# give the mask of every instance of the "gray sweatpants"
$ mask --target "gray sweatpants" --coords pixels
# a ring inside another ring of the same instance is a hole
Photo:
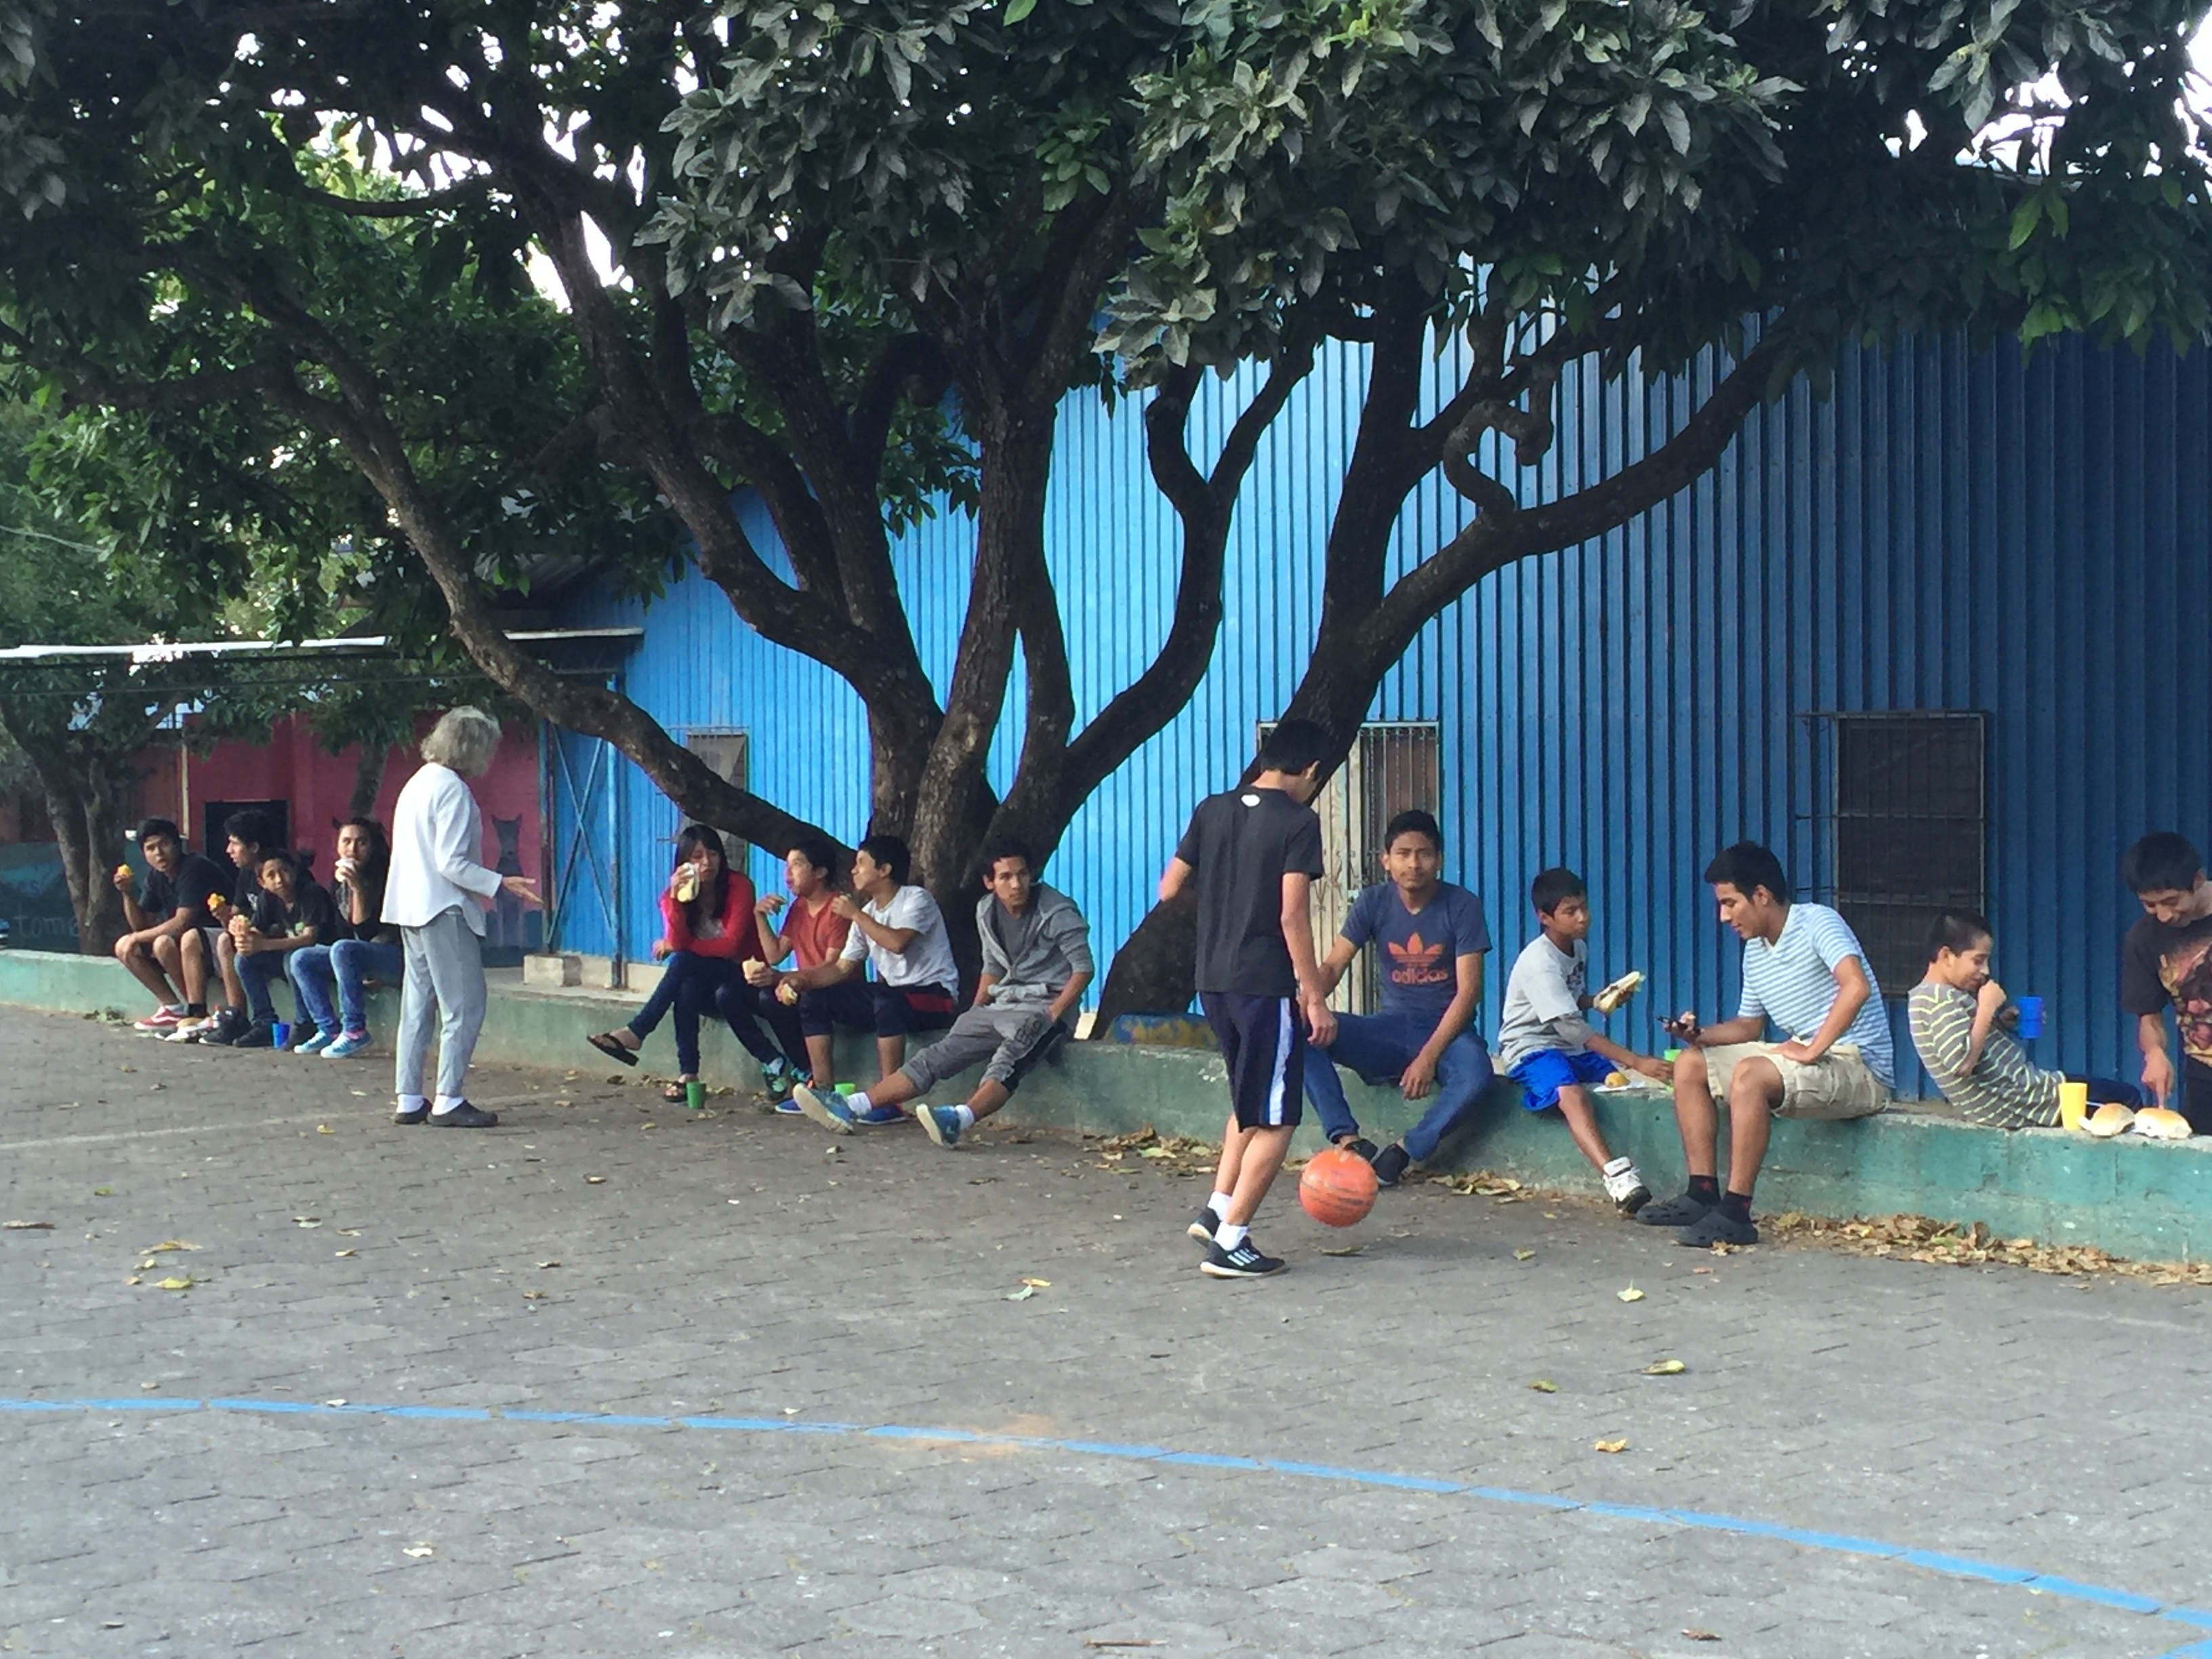
[[[399,1096],[420,1096],[430,1037],[433,1000],[441,1016],[436,1094],[447,1097],[462,1097],[466,1071],[485,1016],[486,992],[481,941],[457,906],[442,912],[423,927],[399,928],[404,969],[400,1021],[397,1038],[395,1089]]]
[[[1036,1060],[1054,1025],[1044,1006],[1032,1003],[972,1007],[960,1014],[942,1038],[915,1054],[900,1070],[912,1085],[921,1093],[987,1060],[983,1079],[1003,1085],[1011,1094]]]

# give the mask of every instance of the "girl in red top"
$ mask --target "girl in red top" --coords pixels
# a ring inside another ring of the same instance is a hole
[[[717,1012],[718,996],[728,987],[744,988],[742,964],[760,956],[755,921],[756,890],[746,875],[727,868],[723,842],[714,829],[692,824],[678,838],[677,860],[660,902],[665,932],[653,945],[653,958],[665,963],[660,983],[627,1026],[586,1038],[594,1048],[626,1065],[633,1065],[644,1040],[672,1009],[680,1077],[663,1092],[671,1102],[684,1098],[684,1083],[696,1080],[699,1065],[699,1026],[703,1015]],[[750,1030],[750,1021],[738,1032],[742,1041]]]

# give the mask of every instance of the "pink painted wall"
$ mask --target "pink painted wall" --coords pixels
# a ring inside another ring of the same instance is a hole
[[[204,756],[190,755],[172,744],[153,745],[139,754],[142,813],[176,818],[195,849],[221,854],[221,845],[203,848],[204,808],[210,801],[286,801],[290,808],[291,838],[298,848],[313,851],[315,873],[326,878],[333,857],[336,823],[345,817],[357,766],[357,747],[332,755],[321,749],[305,719],[294,715],[277,723],[265,743],[225,741]],[[485,819],[484,863],[538,878],[542,875],[543,834],[537,727],[530,723],[507,726],[490,770],[472,786]],[[419,762],[411,746],[391,751],[374,816],[389,827],[396,795]],[[492,920],[492,943],[522,946],[530,924],[510,899]],[[427,731],[434,716],[419,720],[418,732]]]

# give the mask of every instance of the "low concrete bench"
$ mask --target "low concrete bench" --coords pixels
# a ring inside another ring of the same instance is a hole
[[[1759,1210],[1841,1217],[1910,1212],[2050,1243],[2088,1243],[2130,1258],[2173,1261],[2212,1255],[2212,1136],[2182,1143],[2095,1139],[2057,1130],[1996,1131],[1971,1126],[1908,1102],[1876,1117],[1833,1124],[1778,1121],[1757,1195]],[[1150,1125],[1164,1134],[1218,1139],[1227,1106],[1220,1057],[1203,1048],[1079,1042],[1032,1075],[1008,1108],[1006,1121],[1115,1135]],[[642,999],[635,994],[523,986],[519,969],[491,972],[492,994],[478,1057],[488,1063],[590,1071],[611,1065],[584,1043],[584,1035],[623,1023]],[[1449,1170],[1490,1169],[1528,1182],[1595,1193],[1595,1179],[1553,1115],[1525,1113],[1511,1085],[1500,1084],[1438,1159]],[[143,1012],[145,994],[112,960],[0,950],[0,1002],[58,1011]],[[1680,1190],[1685,1175],[1668,1099],[1656,1090],[1599,1096],[1596,1110],[1612,1147],[1638,1163],[1656,1193]],[[1346,1091],[1365,1131],[1379,1142],[1397,1136],[1419,1113],[1394,1090],[1352,1082]],[[726,1030],[710,1022],[702,1035],[702,1074],[710,1083],[755,1089],[759,1073]],[[874,1076],[872,1042],[848,1036],[839,1041],[839,1066],[848,1078]],[[370,997],[371,1030],[387,1045],[398,1013],[397,990],[384,988]],[[672,1073],[673,1055],[665,1029],[647,1045],[645,1069]],[[1302,1149],[1320,1145],[1311,1119],[1298,1133]],[[381,1074],[380,1052],[352,1063]]]

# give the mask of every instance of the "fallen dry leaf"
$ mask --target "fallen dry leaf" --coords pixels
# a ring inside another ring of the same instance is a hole
[[[93,1195],[100,1197],[112,1196],[114,1189],[111,1187],[106,1186],[93,1188]]]
[[[1512,1253],[1516,1261],[1524,1261],[1533,1259],[1536,1253],[1534,1249],[1517,1249]]]
[[[1686,1370],[1685,1362],[1674,1358],[1661,1359],[1645,1368],[1643,1374],[1654,1376],[1681,1375]]]
[[[1626,1437],[1597,1440],[1593,1443],[1595,1450],[1607,1454],[1618,1454],[1628,1449],[1630,1443]]]
[[[351,1248],[339,1249],[334,1253],[337,1258],[350,1258],[357,1255],[357,1249]]]
[[[402,1553],[408,1558],[418,1559],[428,1559],[434,1556],[434,1549],[431,1545],[424,1543],[408,1547],[403,1549]]]
[[[550,1259],[538,1261],[536,1265],[541,1269],[550,1269],[560,1267],[562,1264],[558,1259]]]
[[[190,1275],[173,1276],[156,1281],[155,1287],[167,1291],[183,1291],[192,1288],[195,1282]]]
[[[1031,1277],[1024,1277],[1019,1282],[1024,1285],[1035,1289],[1051,1288],[1051,1280]]]
[[[604,1184],[606,1178],[601,1176],[586,1176],[585,1179],[586,1184]]]
[[[302,1215],[293,1217],[295,1225],[304,1229],[318,1228],[323,1224],[320,1218],[313,1216]]]
[[[1624,1303],[1634,1303],[1644,1299],[1645,1292],[1632,1285],[1617,1293],[1617,1299]]]
[[[316,1132],[320,1134],[331,1135],[335,1133],[335,1130],[327,1124],[318,1124]]]
[[[139,1276],[135,1274],[126,1279],[126,1284],[130,1285],[137,1285],[143,1284],[143,1279]]]
[[[1015,1302],[1024,1301],[1036,1295],[1034,1288],[1025,1283],[1022,1287],[1006,1294],[1005,1299]]]
[[[1685,1627],[1681,1633],[1687,1639],[1700,1642],[1718,1642],[1723,1639],[1717,1633],[1699,1628]]]
[[[56,1224],[50,1221],[34,1221],[11,1219],[0,1225],[0,1230],[13,1231],[53,1231]]]
[[[524,1299],[533,1300],[545,1299],[547,1293],[539,1290],[529,1290],[523,1292]]]
[[[179,1251],[198,1252],[203,1248],[191,1242],[173,1238],[165,1240],[152,1246],[145,1247],[143,1254],[151,1255]]]
[[[1364,1248],[1364,1244],[1355,1244],[1339,1247],[1324,1247],[1320,1253],[1325,1255],[1335,1257],[1347,1257],[1359,1255]]]
[[[1557,1384],[1547,1379],[1535,1379],[1526,1384],[1530,1390],[1546,1394],[1556,1394],[1558,1390]]]

